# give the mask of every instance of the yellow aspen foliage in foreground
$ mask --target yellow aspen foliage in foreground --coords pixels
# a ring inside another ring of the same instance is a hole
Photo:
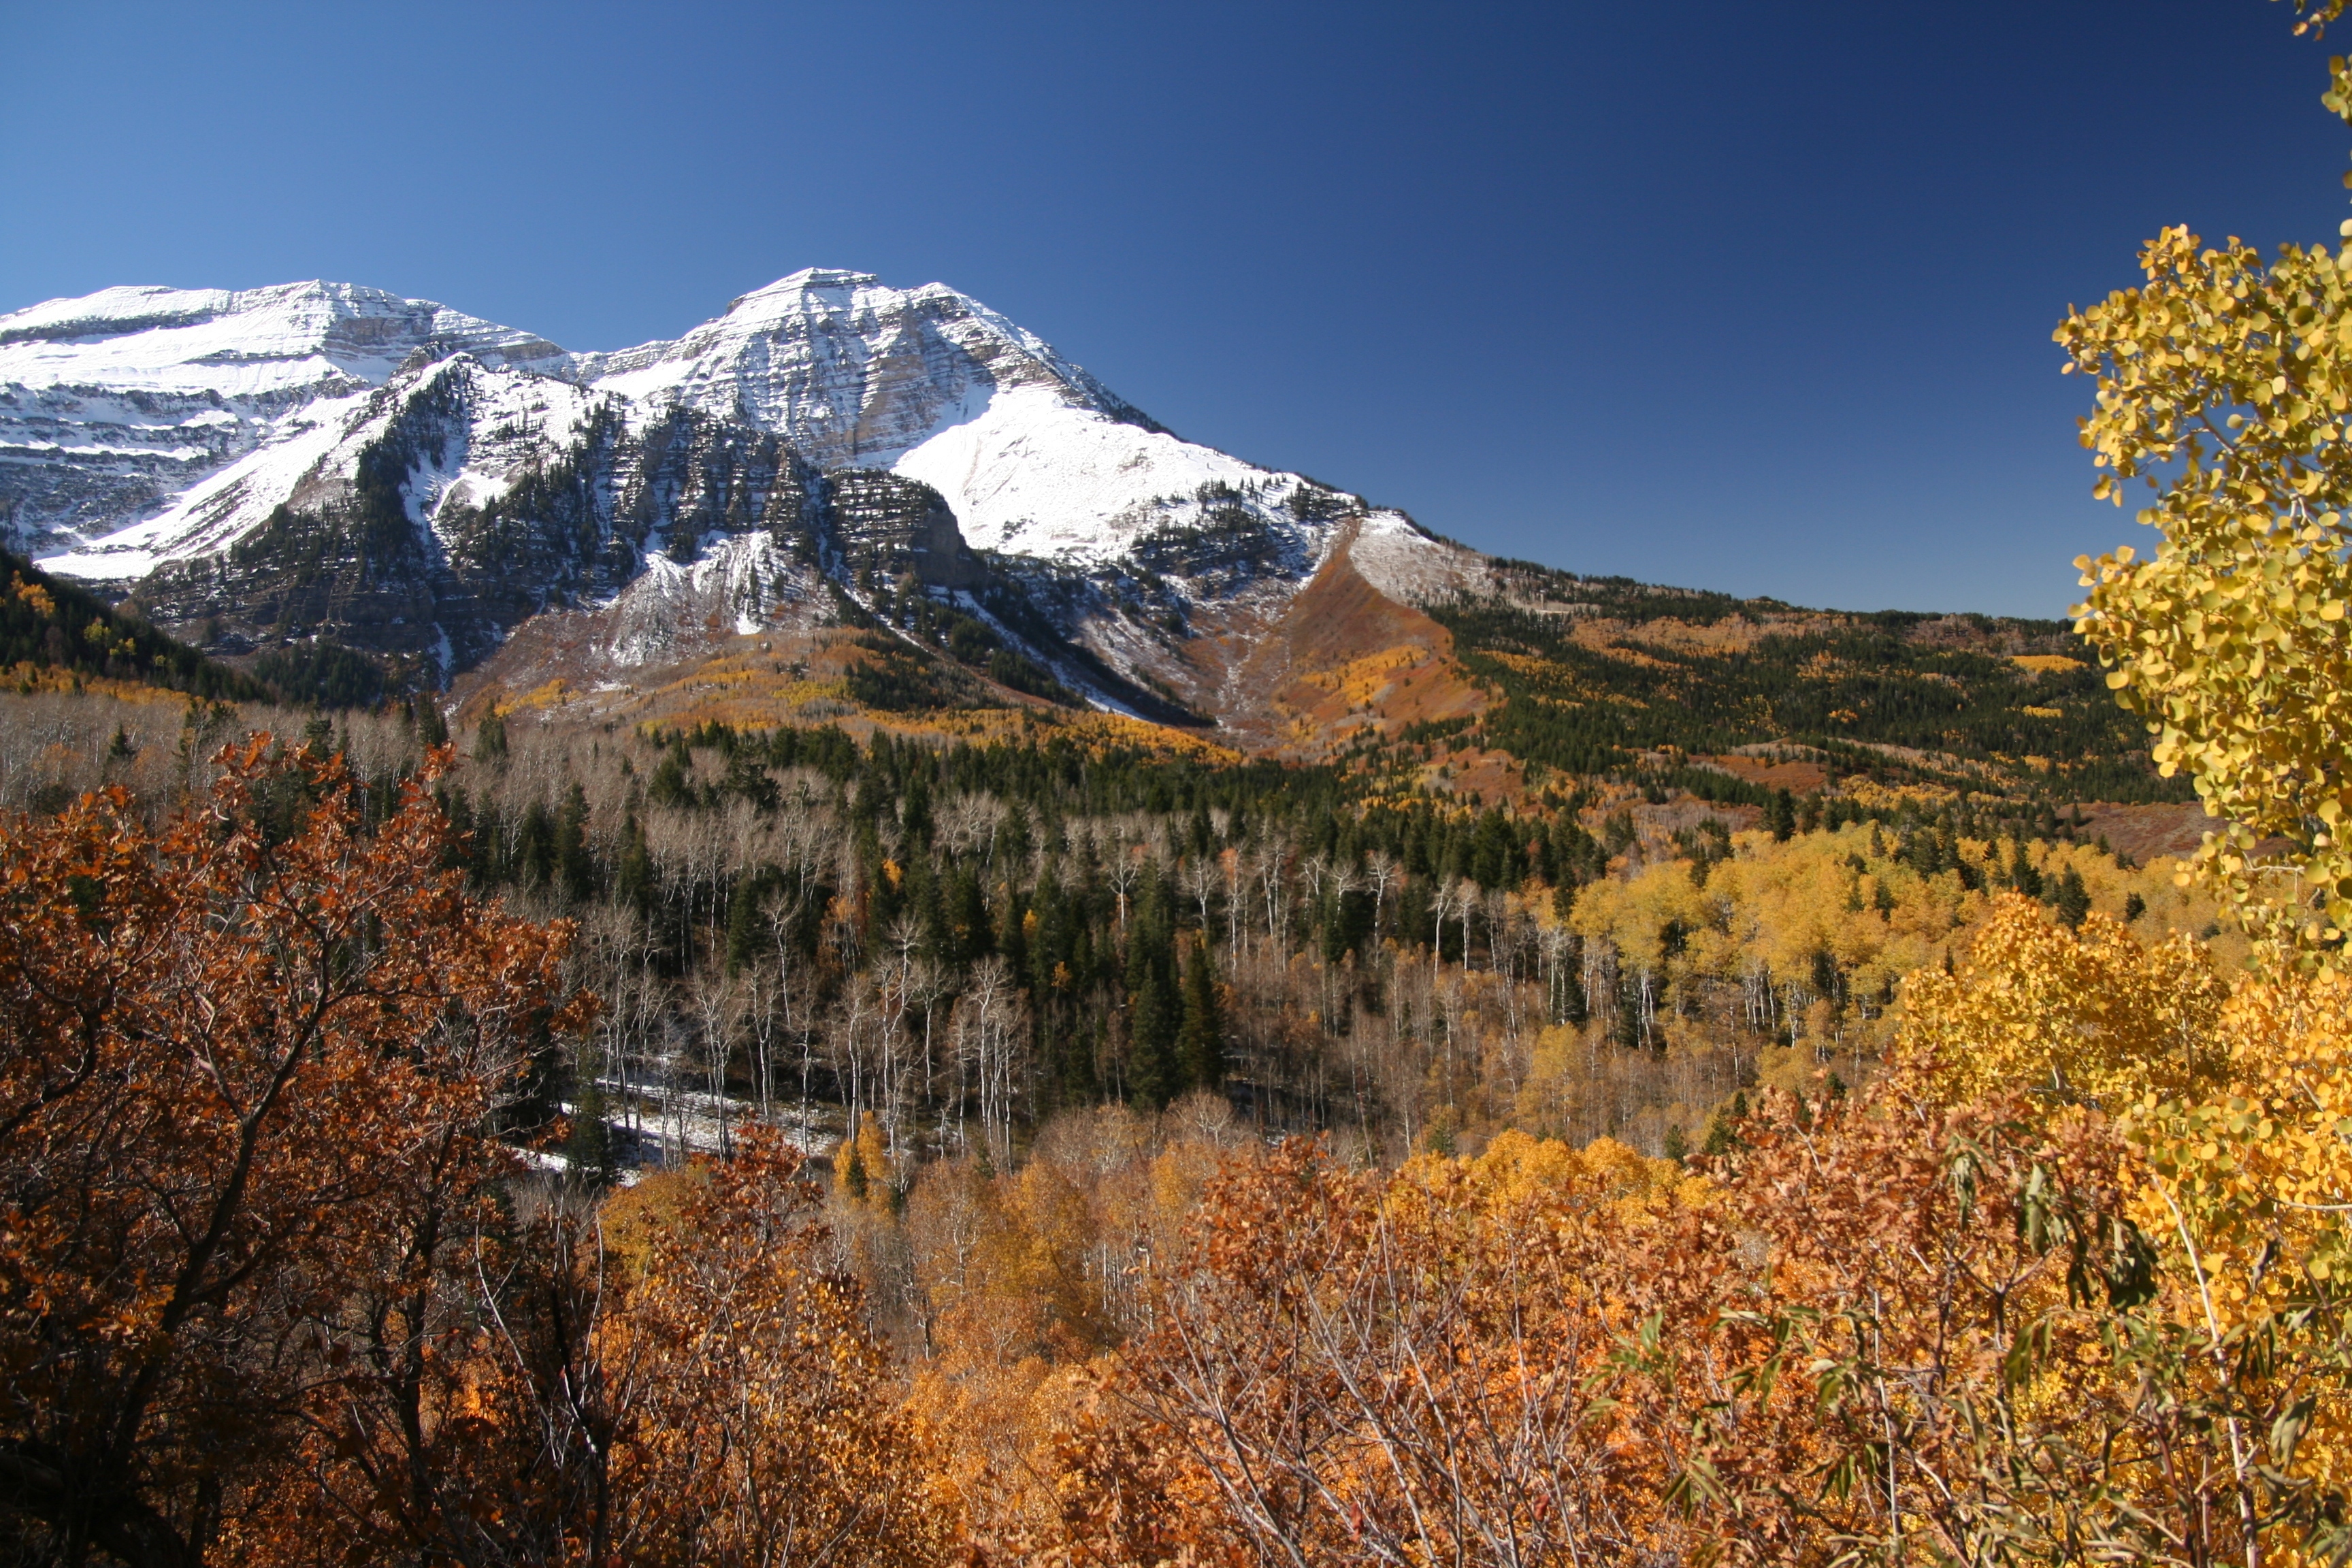
[[[2126,481],[2143,480],[2154,500],[2137,518],[2162,531],[2161,546],[2147,560],[2129,548],[2077,562],[2088,594],[2077,626],[2100,650],[2118,699],[2147,718],[2154,759],[2167,775],[2185,770],[2226,830],[2209,840],[2196,868],[2264,937],[2311,962],[2341,963],[2352,936],[2352,850],[2344,842],[2352,797],[2342,742],[2352,717],[2351,562],[2352,436],[2352,247],[2284,246],[2270,264],[2235,236],[2214,247],[2176,226],[2143,247],[2144,284],[2069,314],[2053,335],[2069,356],[2065,370],[2095,378],[2097,400],[2080,434],[2101,473],[2094,493],[2121,505]],[[2336,58],[2324,104],[2352,123],[2352,70]],[[2341,14],[2341,0],[2297,1],[2301,31],[2319,31]]]
[[[2242,1540],[2291,1522],[2329,1552],[2340,1546],[2352,1448],[2345,1285],[2352,1190],[2352,981],[2335,972],[2250,973],[2225,986],[2203,952],[2182,942],[2147,946],[2095,915],[2078,937],[2051,928],[2033,906],[2014,899],[1996,911],[1958,977],[1924,976],[1913,985],[1904,1033],[1905,1072],[1946,1103],[1961,1104],[2022,1090],[2036,1120],[2050,1127],[2109,1127],[2121,1142],[2125,1204],[2110,1219],[2110,1249],[2144,1250],[2148,1302],[2115,1321],[2113,1379],[2141,1378],[2128,1424],[2146,1425],[2159,1403],[2175,1420],[2202,1423],[2216,1440],[2203,1485],[2239,1511]]]
[[[2220,1080],[2228,1058],[2215,1027],[2229,989],[2208,949],[2183,936],[2146,946],[2110,917],[2093,912],[2074,936],[2052,925],[2036,904],[2012,897],[2000,901],[1976,937],[1965,976],[1930,971],[1913,977],[1905,995],[1909,1037],[1937,1041],[1941,1079],[1957,1100],[2009,1088],[2118,1110],[2147,1093],[2178,1097],[2211,1089]]]

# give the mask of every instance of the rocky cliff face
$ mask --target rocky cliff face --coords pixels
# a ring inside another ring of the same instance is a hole
[[[1213,712],[1235,699],[1205,681],[1188,647],[1280,615],[1347,531],[1444,554],[1396,514],[1368,513],[1360,500],[1180,440],[1021,328],[950,288],[887,289],[865,274],[810,269],[748,295],[682,339],[608,353],[571,353],[532,335],[376,290],[319,282],[244,292],[121,289],[0,316],[0,524],[48,568],[112,587],[161,622],[228,654],[327,641],[362,651],[410,683],[441,684],[487,658],[535,615],[612,609],[603,664],[614,677],[685,646],[664,621],[692,614],[710,635],[753,636],[780,617],[844,616],[942,639],[950,627],[1014,687],[1166,714],[1173,693]]]

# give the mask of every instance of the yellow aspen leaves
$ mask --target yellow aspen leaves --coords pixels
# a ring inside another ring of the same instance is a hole
[[[2220,1081],[2227,1062],[2214,1028],[2229,989],[2207,949],[2184,936],[2145,946],[2119,922],[2096,911],[2086,917],[2078,936],[2053,926],[2034,900],[2012,894],[2000,899],[1976,938],[1969,967],[1958,976],[1931,970],[1914,975],[1906,990],[1905,1044],[1932,1058],[1934,1076],[1957,1100],[2005,1091],[2031,1092],[2061,1102],[2093,1104],[2116,1112],[2151,1091],[2172,1099],[2208,1089]]]
[[[2316,962],[2337,963],[2352,931],[2352,854],[2324,829],[2352,788],[2342,742],[2352,710],[2352,647],[2337,630],[2352,590],[2346,510],[2352,507],[2352,445],[2330,413],[2352,395],[2352,357],[2343,330],[2352,320],[2352,254],[2287,247],[2268,265],[2239,239],[2210,247],[2185,228],[2168,229],[2142,252],[2146,285],[2069,315],[2055,333],[2074,368],[2097,380],[2096,408],[2082,423],[2081,440],[2105,469],[2097,490],[2121,503],[2118,479],[2146,482],[2153,499],[2139,519],[2163,532],[2164,544],[2147,561],[2125,551],[2078,563],[2088,594],[2076,625],[2099,650],[2118,699],[2148,720],[2153,760],[2168,775],[2186,770],[2224,828],[2207,842],[2197,869],[2259,936]]]

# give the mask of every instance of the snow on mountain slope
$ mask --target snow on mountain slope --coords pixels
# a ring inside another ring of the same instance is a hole
[[[1074,431],[1097,423],[1149,435],[1149,422],[1033,335],[943,285],[891,290],[863,273],[807,269],[746,296],[683,339],[606,354],[567,355],[542,339],[383,290],[314,281],[246,291],[120,288],[0,316],[0,517],[20,542],[71,572],[117,578],[146,563],[219,547],[257,508],[265,514],[338,438],[331,427],[349,416],[352,397],[385,383],[411,359],[468,353],[488,364],[522,366],[620,395],[639,426],[678,405],[776,432],[818,466],[887,466],[937,435],[983,416],[1006,391],[1032,390],[1069,414]],[[1096,485],[1078,500],[1114,510],[1139,498]],[[1066,506],[1044,517],[1058,540],[1084,531]],[[982,480],[1002,492],[1001,472]]]
[[[932,592],[986,583],[1029,607],[1014,642],[1099,700],[1118,701],[1123,679],[1224,700],[1185,662],[1202,637],[1244,642],[1271,624],[1348,537],[1369,574],[1423,590],[1454,571],[1411,521],[1318,484],[1179,439],[1024,328],[943,284],[893,289],[864,273],[809,268],[751,293],[679,339],[612,353],[568,353],[532,335],[381,290],[319,282],[244,291],[117,289],[0,316],[0,531],[55,571],[131,587],[151,614],[241,648],[321,637],[446,677],[481,658],[540,609],[606,604],[616,613],[608,658],[622,664],[672,643],[656,625],[674,612],[738,627],[774,608],[735,581],[772,583],[789,556],[875,614],[877,587],[842,564],[843,499],[888,470],[916,486],[888,501],[885,531],[915,528],[934,489],[966,542],[999,553],[995,568],[968,559]]]
[[[1297,484],[1292,476],[1272,476],[1218,451],[1108,418],[1093,409],[1072,405],[1049,387],[1030,385],[998,390],[973,416],[946,428],[897,459],[895,471],[929,484],[950,500],[970,542],[1001,552],[1095,563],[1117,560],[1143,534],[1168,522],[1160,499],[1192,500],[1203,486],[1278,479],[1286,492]]]
[[[268,425],[260,446],[182,492],[155,515],[71,550],[43,557],[44,569],[79,577],[125,582],[142,578],[164,563],[205,557],[226,550],[261,527],[280,505],[313,505],[348,491],[362,449],[383,436],[412,398],[451,383],[465,414],[408,477],[408,503],[412,518],[425,527],[446,504],[478,507],[509,489],[521,470],[556,457],[570,445],[600,395],[565,382],[482,363],[467,354],[395,376],[389,386],[311,401]]]
[[[1176,438],[1034,335],[971,298],[937,282],[906,291],[883,286],[870,274],[810,268],[736,300],[725,313],[675,342],[569,357],[563,373],[628,399],[639,420],[677,404],[778,433],[818,467],[886,467],[934,486],[949,500],[969,540],[982,547],[1092,565],[1118,561],[1139,536],[1171,522],[1161,500],[1190,500],[1204,484],[1260,485],[1272,505],[1298,482]]]
[[[885,466],[938,431],[971,418],[985,406],[992,391],[1020,386],[1042,386],[1069,404],[1141,424],[1150,422],[1044,342],[966,296],[937,283],[905,291],[883,287],[869,274],[809,268],[736,300],[724,313],[679,339],[613,353],[570,355],[566,374],[618,393],[650,411],[673,403],[747,421],[786,437],[807,459],[823,467]]]
[[[681,339],[609,353],[566,354],[543,340],[434,305],[355,286],[309,282],[249,291],[119,289],[0,316],[0,523],[61,571],[117,580],[161,562],[222,548],[282,500],[320,458],[352,447],[334,428],[404,363],[457,354],[612,394],[639,430],[680,407],[775,434],[817,468],[889,467],[940,489],[977,544],[1084,567],[1112,567],[1154,531],[1199,527],[1211,506],[1248,510],[1291,553],[1315,553],[1315,534],[1285,504],[1300,482],[1174,437],[1041,340],[943,284],[896,290],[862,273],[809,268],[751,293]],[[1202,501],[1203,487],[1235,492]]]
[[[40,559],[45,569],[70,576],[124,582],[144,577],[164,560],[203,554],[227,548],[294,493],[364,420],[373,395],[363,391],[345,396],[319,398],[245,432],[252,445],[242,454],[173,497],[159,514]]]
[[[315,440],[332,411],[320,407],[382,384],[410,359],[467,353],[492,363],[522,364],[560,363],[562,352],[543,340],[425,302],[352,285],[312,281],[244,291],[117,287],[81,299],[52,300],[0,317],[0,537],[20,549],[70,557],[60,569],[82,570],[79,549],[131,523],[141,524],[142,542],[101,549],[86,568],[110,576],[164,538],[149,526],[158,513],[185,513],[199,489],[215,489],[225,469],[268,447]],[[268,476],[247,474],[247,489]]]
[[[81,299],[52,300],[0,317],[0,382],[27,386],[101,386],[124,392],[215,393],[225,399],[246,399],[339,381],[379,385],[419,348],[437,358],[464,351],[489,362],[526,363],[559,360],[562,352],[541,339],[425,302],[357,285],[311,281],[247,290],[115,287]]]

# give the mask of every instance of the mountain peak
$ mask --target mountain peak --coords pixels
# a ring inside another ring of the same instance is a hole
[[[729,307],[730,311],[743,300],[784,292],[797,293],[814,289],[851,289],[878,286],[880,280],[876,274],[848,269],[809,267],[797,270],[764,287],[740,297]]]
[[[807,308],[805,296],[814,293],[876,289],[881,285],[877,275],[843,268],[805,268],[732,299],[721,317],[704,324],[706,328],[746,315],[762,319],[773,316],[780,310],[794,310]]]
[[[123,288],[0,316],[0,446],[38,455],[0,471],[0,521],[23,546],[69,571],[117,579],[155,563],[214,552],[260,525],[278,504],[349,484],[352,454],[436,380],[429,370],[466,359],[497,374],[527,373],[479,437],[438,435],[409,455],[416,475],[488,462],[460,452],[501,450],[526,429],[551,453],[567,448],[583,393],[620,419],[632,441],[774,439],[814,469],[892,468],[940,492],[974,543],[1086,565],[1115,563],[1148,539],[1197,531],[1214,511],[1221,528],[1265,531],[1284,556],[1314,554],[1285,499],[1298,482],[1178,439],[1024,327],[942,282],[895,289],[867,271],[809,266],[744,295],[677,338],[609,353],[566,353],[541,339],[381,289],[317,279],[247,290]],[[447,492],[489,494],[522,459],[497,458],[497,474]]]

